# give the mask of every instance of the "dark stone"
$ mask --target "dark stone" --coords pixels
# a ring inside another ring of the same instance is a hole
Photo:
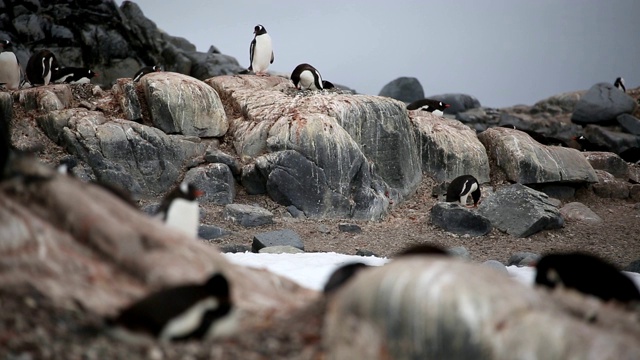
[[[219,149],[210,147],[206,151],[204,160],[210,163],[221,163],[227,165],[231,171],[234,176],[240,176],[242,171],[242,166],[238,160],[234,157],[226,153]]]
[[[231,231],[216,226],[210,225],[200,225],[198,232],[198,236],[203,239],[208,240],[219,238],[231,234]]]
[[[293,205],[291,205],[286,208],[286,209],[293,218],[304,218],[306,217],[304,213]]]
[[[371,257],[379,257],[375,252],[364,249],[358,249],[355,254],[356,256]]]
[[[517,252],[512,255],[509,259],[507,266],[516,266],[520,267],[525,266],[532,266],[542,257],[538,254],[529,252]]]
[[[356,224],[344,223],[339,223],[338,226],[339,231],[343,232],[354,233],[360,233],[363,231],[362,230],[360,226]]]
[[[435,225],[449,232],[463,235],[467,234],[473,236],[482,236],[488,233],[492,230],[492,226],[489,220],[483,216],[457,203],[445,203],[436,203],[431,210],[431,222]]]
[[[538,190],[544,193],[551,198],[562,200],[569,200],[575,198],[575,188],[571,186],[566,185],[552,184],[544,184],[536,188]]]
[[[640,119],[639,119],[632,115],[626,113],[617,116],[617,120],[620,125],[625,130],[629,133],[635,135],[640,135]]]
[[[629,198],[633,201],[640,201],[640,184],[633,184],[629,185]]]
[[[609,151],[619,154],[626,150],[636,147],[640,147],[640,136],[630,134],[611,130],[608,128],[596,125],[587,125],[584,129],[584,136],[592,143],[602,146]]]
[[[252,244],[252,252],[259,252],[259,250],[265,247],[280,246],[291,246],[304,251],[304,245],[299,235],[292,230],[288,229],[283,230],[274,231],[257,234],[254,236]]]
[[[625,180],[616,179],[612,174],[602,170],[596,170],[599,182],[592,186],[594,192],[598,197],[618,199],[627,199],[630,194],[630,188],[631,184]]]
[[[470,258],[470,254],[467,248],[463,246],[458,246],[456,247],[449,248],[448,247],[447,252],[449,255],[465,259],[469,259]]]
[[[384,96],[408,103],[425,98],[424,97],[424,90],[418,79],[411,77],[400,77],[385,85],[380,91],[379,96]]]
[[[629,166],[624,160],[614,153],[606,152],[584,152],[582,153],[595,170],[602,170],[607,172],[618,178],[627,180],[629,175]]]
[[[200,201],[204,203],[206,202],[218,205],[225,205],[233,202],[236,194],[235,181],[230,169],[227,165],[220,163],[214,163],[190,169],[185,175],[184,180],[194,185],[205,193],[200,197]]]
[[[225,206],[224,213],[223,211],[224,218],[245,227],[254,227],[273,223],[273,214],[266,209],[255,206],[240,204],[230,204]]]
[[[241,168],[241,177],[240,181],[242,185],[245,189],[249,195],[256,195],[263,194],[267,193],[266,182],[265,178],[260,171],[254,163],[246,165]]]
[[[449,94],[445,94],[428,96],[429,99],[438,100],[450,105],[450,107],[444,110],[444,114],[457,114],[472,109],[481,107],[479,100],[473,96],[465,94],[457,93],[453,93]]]
[[[497,190],[493,195],[486,198],[481,202],[478,208],[478,212],[490,220],[493,226],[516,237],[527,237],[543,230],[562,228],[565,222],[559,212],[558,208],[551,203],[547,195],[520,184],[516,184]]]
[[[219,247],[221,252],[224,253],[242,253],[249,252],[252,250],[249,246],[237,244],[231,244],[227,245],[223,245]]]
[[[624,271],[639,273],[640,273],[640,259],[636,260],[635,260],[628,264],[624,269]]]
[[[634,99],[611,84],[607,83],[598,83],[590,88],[581,98],[576,105],[571,120],[575,123],[580,124],[611,123],[615,121],[617,116],[624,113],[632,113],[636,107],[636,103]]]

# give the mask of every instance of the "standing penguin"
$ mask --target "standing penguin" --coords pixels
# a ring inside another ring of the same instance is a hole
[[[640,301],[640,292],[632,280],[610,264],[592,255],[578,252],[571,253],[561,253],[545,255],[537,262],[535,284],[552,288],[560,285],[583,293],[595,296],[605,301],[614,300],[625,303]]]
[[[292,72],[290,77],[297,89],[306,90],[323,90],[324,82],[318,70],[309,64],[304,63],[297,66]]]
[[[147,66],[142,68],[137,72],[135,74],[133,78],[133,82],[137,82],[145,75],[154,72],[158,72],[162,71],[161,67],[157,65],[152,65],[154,66]]]
[[[446,202],[453,202],[460,201],[463,206],[466,206],[467,198],[470,193],[474,202],[473,207],[477,207],[481,194],[480,186],[476,178],[471,175],[463,175],[454,179],[447,188]]]
[[[71,67],[65,67],[54,71],[52,76],[51,81],[55,83],[83,84],[90,83],[91,78],[98,76],[98,74],[87,68]]]
[[[48,85],[51,80],[53,72],[58,71],[59,66],[54,54],[50,51],[45,49],[31,56],[27,64],[26,71],[26,76],[29,83],[33,86],[44,85]]]
[[[8,40],[0,40],[0,84],[9,90],[15,90],[19,89],[21,73],[21,70],[19,62],[15,54],[10,50],[12,43]]]
[[[407,110],[421,110],[426,111],[438,116],[443,116],[445,112],[443,112],[446,108],[450,107],[450,105],[437,100],[427,99],[421,99],[423,100],[418,100],[411,103],[407,106]]]
[[[254,72],[257,75],[267,75],[266,71],[271,63],[272,64],[274,60],[271,37],[270,37],[263,25],[256,25],[254,28],[254,32],[255,36],[250,45],[250,63],[249,70]]]
[[[229,283],[223,275],[216,273],[203,284],[184,285],[159,291],[146,297],[123,310],[115,317],[105,320],[112,334],[125,340],[136,340],[135,334],[145,334],[161,340],[167,340],[178,341],[192,339],[201,339],[207,336],[213,336],[232,329],[235,319],[232,315],[232,304]]]
[[[614,85],[615,87],[623,91],[624,92],[626,92],[626,88],[624,83],[624,79],[621,77],[617,77],[614,83]]]
[[[179,230],[194,238],[197,238],[199,223],[199,206],[197,198],[204,193],[193,185],[183,181],[181,184],[166,195],[161,204],[157,214],[165,223],[166,225]]]

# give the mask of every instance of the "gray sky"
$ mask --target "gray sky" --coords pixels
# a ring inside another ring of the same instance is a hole
[[[532,104],[539,100],[558,93],[588,88],[596,82],[613,82],[618,75],[624,77],[628,88],[640,86],[640,0],[451,0],[447,1],[405,0],[386,1],[366,0],[332,0],[316,1],[286,0],[184,0],[176,1],[136,0],[145,15],[170,35],[184,37],[196,45],[199,51],[207,51],[210,45],[215,45],[222,53],[233,56],[244,66],[248,67],[250,42],[255,24],[263,24],[273,39],[275,58],[270,70],[289,73],[299,64],[306,62],[315,66],[325,79],[354,88],[360,93],[377,94],[386,83],[400,76],[411,76],[419,79],[427,96],[455,91],[475,95],[484,106],[502,107],[518,104]]]

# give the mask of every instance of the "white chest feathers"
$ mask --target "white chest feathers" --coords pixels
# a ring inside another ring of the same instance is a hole
[[[255,37],[255,46],[253,50],[252,69],[255,73],[262,73],[266,72],[271,62],[272,55],[273,51],[271,38],[269,34],[267,33]]]
[[[302,90],[320,90],[317,85],[323,83],[320,75],[316,70],[315,76],[311,70],[305,70],[300,73],[300,80],[299,85]],[[316,75],[318,80],[316,82]]]
[[[179,198],[173,200],[168,208],[165,221],[166,225],[182,231],[191,237],[196,238],[198,233],[199,221],[199,205],[197,201],[191,201]]]
[[[16,56],[13,52],[7,51],[0,53],[0,83],[4,83],[5,87],[10,90],[16,90],[19,88],[20,80],[20,68]]]

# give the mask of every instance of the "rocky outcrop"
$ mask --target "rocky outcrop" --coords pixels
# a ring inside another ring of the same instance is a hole
[[[596,182],[597,178],[593,169],[578,150],[555,146],[545,146],[535,141],[527,134],[517,130],[505,128],[493,128],[481,133],[478,137],[487,150],[488,155],[500,170],[504,172],[509,180],[523,184],[530,184],[554,182]]]
[[[168,135],[157,129],[126,120],[108,120],[102,112],[79,109],[66,109],[47,113],[38,117],[38,122],[45,131],[48,137],[55,141],[92,168],[98,180],[106,183],[118,185],[138,195],[148,196],[166,191],[178,181],[184,169],[198,157],[204,155],[207,145],[198,138],[175,135]]]
[[[489,182],[489,163],[486,151],[473,130],[458,121],[444,118],[423,112],[410,112],[410,118],[415,129],[421,153],[422,171],[438,181],[450,182],[455,178],[462,175],[473,175],[481,183]]]
[[[582,152],[582,154],[587,160],[592,167],[596,170],[604,170],[618,178],[627,180],[629,176],[629,165],[624,160],[614,153],[604,152]]]
[[[234,58],[217,52],[205,53],[198,52],[193,44],[182,38],[171,36],[159,29],[154,22],[146,18],[136,3],[125,0],[119,8],[113,0],[98,0],[81,3],[72,2],[50,3],[41,1],[23,2],[9,2],[5,1],[0,3],[0,38],[10,40],[14,43],[13,49],[23,67],[27,64],[29,57],[45,45],[56,57],[61,66],[89,67],[100,75],[91,81],[104,87],[109,87],[119,78],[130,78],[144,65],[161,65],[165,70],[179,72],[203,80],[217,75],[237,73],[243,69]]]
[[[624,320],[625,312],[611,309],[602,303],[595,304],[585,298],[561,292],[552,298],[544,292],[518,283],[492,269],[444,257],[420,255],[398,259],[382,267],[362,270],[337,293],[327,307],[323,332],[323,344],[329,359],[473,359],[556,358],[588,358],[597,353],[614,358],[635,358],[640,356],[638,341],[640,330],[632,321]],[[587,314],[598,314],[596,323],[585,321]]]
[[[414,192],[421,179],[421,174],[415,137],[403,104],[387,98],[327,92],[304,93],[295,91],[289,80],[273,77],[239,76],[211,78],[207,81],[220,95],[224,104],[243,115],[232,120],[230,130],[236,151],[245,163],[253,160],[260,176],[247,167],[247,177],[243,169],[243,182],[251,183],[263,179],[267,193],[278,202],[286,206],[294,205],[308,216],[333,216],[378,219],[388,211],[389,199],[400,200]]]
[[[383,96],[392,98],[406,103],[410,103],[424,98],[424,90],[418,79],[411,77],[400,77],[390,82],[383,87],[379,93],[379,96]]]
[[[630,96],[608,83],[599,83],[592,86],[581,98],[576,105],[571,119],[574,123],[581,124],[605,124],[615,122],[617,116],[626,113],[630,114],[635,110],[636,102]]]
[[[493,194],[482,201],[478,207],[478,213],[489,219],[492,225],[500,230],[517,237],[527,237],[543,230],[550,229],[556,229],[564,227],[564,222],[556,206],[549,199],[547,195],[520,184],[515,184],[508,187],[500,189]]]
[[[20,159],[11,167],[24,176],[39,179],[26,186],[22,177],[3,181],[0,185],[0,231],[6,235],[0,246],[0,286],[31,286],[62,308],[67,308],[98,315],[112,315],[125,306],[154,290],[177,284],[200,282],[214,272],[221,272],[230,280],[234,304],[245,313],[243,322],[254,323],[255,319],[307,303],[313,294],[284,279],[271,274],[231,265],[214,248],[185,236],[123,202],[99,185],[82,182],[72,177],[56,173],[53,169],[27,160]]]
[[[620,154],[626,150],[640,147],[640,137],[632,134],[624,133],[612,128],[609,128],[597,125],[587,125],[584,129],[584,135],[590,142],[604,147],[617,154]]]
[[[206,202],[218,205],[225,205],[233,202],[236,194],[235,181],[230,169],[227,165],[219,163],[213,163],[191,169],[187,171],[184,177],[184,181],[194,185],[194,186],[205,193],[197,200],[200,202]]]
[[[631,185],[628,181],[615,178],[615,176],[603,170],[596,170],[598,177],[598,182],[593,185],[593,192],[598,196],[603,198],[626,199],[630,196],[630,189]]]

